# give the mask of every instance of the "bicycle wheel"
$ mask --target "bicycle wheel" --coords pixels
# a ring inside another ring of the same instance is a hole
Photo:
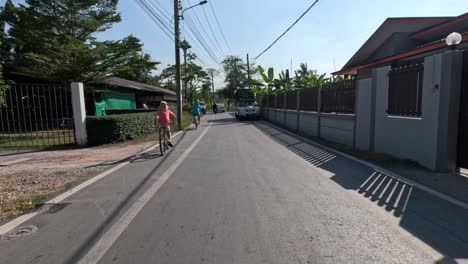
[[[160,150],[161,156],[165,154],[166,149],[165,145],[166,145],[165,141],[166,135],[166,130],[164,127],[159,140]]]

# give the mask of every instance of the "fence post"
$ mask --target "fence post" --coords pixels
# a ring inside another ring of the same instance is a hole
[[[274,116],[274,122],[278,122],[276,121],[277,119],[277,94],[275,94],[275,100],[274,111],[275,115]]]
[[[73,82],[75,83],[71,83],[71,90],[72,100],[73,114],[75,131],[75,135],[76,141],[78,145],[86,145],[87,143],[86,117],[85,104],[84,91],[84,87],[83,83]]]
[[[354,119],[353,138],[353,149],[356,149],[356,138],[357,134],[356,131],[357,127],[358,113],[357,108],[358,106],[357,101],[359,94],[358,80],[354,80],[354,87],[355,87],[354,91],[355,95],[354,106]]]
[[[321,136],[321,120],[322,102],[322,87],[320,84],[318,87],[318,104],[317,102],[318,110],[318,120],[317,125],[318,123],[317,134],[318,138],[322,137]]]
[[[299,128],[300,114],[300,98],[301,90],[297,90],[296,94],[297,98],[296,102],[297,102],[296,108],[297,112],[295,113],[297,113],[296,130],[297,131],[299,132]]]
[[[286,107],[287,99],[287,92],[285,92],[283,98],[284,96],[283,101],[283,124],[286,128],[287,127],[286,124],[286,109],[287,105]]]

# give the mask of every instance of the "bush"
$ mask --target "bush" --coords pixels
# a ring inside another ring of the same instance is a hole
[[[157,109],[106,109],[106,113],[109,115],[122,114],[139,113],[149,112],[153,112],[153,113],[157,111]]]
[[[156,128],[155,119],[155,114],[152,112],[145,112],[143,113],[137,113],[113,115],[94,117],[87,117],[86,124],[87,122],[88,143],[91,145],[95,145],[119,142],[134,139],[154,132]]]

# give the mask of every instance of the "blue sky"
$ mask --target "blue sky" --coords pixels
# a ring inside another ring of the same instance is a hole
[[[387,17],[448,16],[457,16],[468,11],[468,6],[465,0],[349,0],[320,0],[300,22],[271,49],[255,62],[265,67],[273,66],[276,72],[290,68],[291,62],[294,70],[302,62],[308,63],[309,68],[328,73],[339,70]],[[214,32],[224,54],[238,55],[244,58],[248,52],[252,58],[256,56],[287,28],[314,0],[293,0],[289,1],[269,0],[210,0],[232,51],[227,48],[217,26],[209,5],[194,8],[186,12],[187,20],[196,21],[196,16],[201,21],[207,33],[212,35],[204,16],[202,8],[205,10]],[[144,51],[150,53],[154,60],[160,61],[162,66],[174,62],[174,52],[173,43],[145,14],[135,0],[120,0],[119,7],[123,21],[106,32],[98,35],[102,39],[120,39],[127,35],[132,34],[141,39],[144,44]],[[211,61],[198,45],[192,42],[193,51],[198,54],[208,67],[221,67]],[[146,0],[155,4],[169,13],[173,13],[173,0]],[[198,2],[196,0],[181,0],[184,7]],[[216,85],[220,86],[222,77],[217,78]],[[186,23],[184,35],[188,28]],[[216,44],[211,36],[211,41]]]

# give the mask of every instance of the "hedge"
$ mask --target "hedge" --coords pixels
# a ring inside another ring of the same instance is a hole
[[[86,121],[88,138],[88,143],[91,145],[95,145],[111,143],[124,141],[137,138],[151,133],[156,130],[155,115],[153,112],[145,112],[141,113],[136,113],[113,115],[94,117],[93,116],[87,117]]]
[[[157,109],[106,109],[106,113],[109,115],[120,114],[139,113],[149,112],[153,112],[153,113],[157,111]]]

